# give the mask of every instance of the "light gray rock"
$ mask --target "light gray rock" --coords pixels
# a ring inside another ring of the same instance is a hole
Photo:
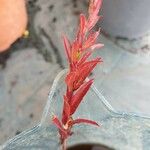
[[[106,146],[116,150],[130,150],[128,149],[137,150],[149,150],[150,124],[150,120],[132,116],[122,115],[117,115],[110,112],[103,104],[101,100],[97,98],[97,96],[92,92],[94,91],[90,91],[81,104],[76,112],[73,117],[78,119],[78,117],[83,118],[91,119],[97,122],[101,127],[97,127],[89,125],[82,124],[77,126],[74,126],[73,130],[74,134],[68,139],[67,143],[68,147],[73,145],[80,144],[92,143],[106,145]],[[58,131],[54,125],[50,121],[52,118],[52,114],[57,114],[58,117],[61,112],[60,106],[62,106],[62,95],[64,91],[64,84],[61,82],[59,82],[53,98],[51,100],[50,107],[46,122],[40,126],[35,127],[30,130],[24,132],[8,142],[4,145],[3,150],[17,150],[22,149],[26,150],[30,149],[32,150],[36,149],[43,150],[59,150],[61,149],[59,141],[59,136]],[[47,125],[47,120],[49,122]]]
[[[47,97],[47,95],[53,79],[59,70],[59,66],[55,64],[45,62],[42,56],[38,53],[36,49],[26,49],[14,53],[11,57],[7,62],[7,67],[0,71],[0,128],[1,132],[0,137],[0,142],[3,143],[7,139],[19,133],[28,128],[30,128],[36,123],[37,123],[41,116],[41,113],[43,109],[44,103]]]
[[[127,51],[133,54],[134,54],[138,55],[137,54],[142,57],[145,56],[145,57],[149,57],[150,55],[150,33],[148,33],[144,36],[136,39],[131,40],[124,38],[119,38],[121,37],[116,38],[106,35],[104,36],[108,37],[106,38],[113,42],[116,46],[121,47],[119,48],[125,51]]]
[[[104,0],[102,10],[103,8],[103,16],[104,18],[102,24],[102,28],[109,34],[113,36],[125,37],[131,39],[140,37],[146,34],[147,34],[148,31],[150,31],[150,8],[149,10],[150,1],[148,0],[141,0],[143,1],[137,0]]]
[[[93,76],[95,76],[97,82],[96,83],[97,88],[102,92],[113,106],[117,109],[121,111],[121,110],[135,112],[150,115],[149,107],[149,103],[150,79],[149,80],[150,72],[150,58],[148,54],[146,55],[135,54],[127,52],[122,48],[117,46],[117,45],[103,36],[102,35],[101,40],[105,45],[103,49],[98,51],[96,51],[96,55],[101,56],[103,59],[103,63],[97,67],[95,71]]]

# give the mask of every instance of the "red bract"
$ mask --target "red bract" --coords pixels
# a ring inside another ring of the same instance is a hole
[[[91,61],[83,62],[82,62],[77,66],[79,67],[75,67],[77,68],[69,73],[68,74],[66,77],[66,83],[68,87],[69,91],[73,91],[78,89],[83,83],[84,81],[89,75],[97,64],[98,63],[102,61],[100,60],[102,59],[98,58]]]
[[[71,111],[70,112],[71,115],[74,114],[74,113],[81,102],[83,98],[89,89],[93,82],[93,80],[91,80],[89,81],[84,83],[78,90],[75,94],[75,95],[72,96],[70,104]]]
[[[84,119],[78,118],[80,119],[73,119],[73,115],[77,110],[77,109],[82,101],[83,101],[84,97],[90,88],[93,82],[93,79],[86,82],[85,80],[90,74],[98,63],[102,62],[101,58],[96,58],[92,60],[89,59],[93,51],[97,48],[100,48],[104,45],[100,43],[96,43],[96,41],[99,35],[100,30],[94,32],[92,29],[100,18],[100,16],[98,16],[99,11],[102,4],[102,0],[92,0],[90,1],[89,12],[89,16],[87,19],[84,14],[80,14],[80,20],[78,29],[76,37],[74,41],[72,42],[71,43],[65,35],[63,37],[63,41],[67,57],[69,64],[69,70],[66,76],[65,80],[67,87],[66,93],[64,95],[64,101],[63,110],[62,114],[61,121],[55,116],[53,118],[53,122],[57,127],[59,129],[60,137],[62,143],[72,134],[71,130],[73,125],[81,123],[84,123],[99,126],[95,121]]]
[[[93,121],[86,119],[76,119],[72,121],[72,125],[77,124],[84,123],[94,125],[99,127],[99,123],[98,125],[95,121]]]
[[[88,25],[87,26],[88,30],[91,30],[95,25],[100,18],[100,16],[98,16],[98,14],[102,4],[102,0],[90,0],[89,11]]]
[[[87,49],[94,45],[97,38],[99,34],[99,31],[92,33],[89,34],[86,40],[83,44],[83,45],[82,49],[85,50],[83,49]]]

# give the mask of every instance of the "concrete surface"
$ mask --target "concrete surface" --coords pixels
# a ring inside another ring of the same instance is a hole
[[[150,2],[149,0],[141,0],[143,1],[137,0],[133,0],[135,1],[129,0],[104,0],[102,9],[103,15],[105,19],[102,22],[102,26],[105,31],[111,35],[117,37],[124,37],[130,39],[135,39],[144,36],[150,30],[149,25],[150,27],[150,15],[149,17],[150,12],[149,8]]]

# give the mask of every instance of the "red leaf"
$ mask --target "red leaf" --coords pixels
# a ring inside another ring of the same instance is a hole
[[[70,111],[71,115],[74,113],[81,102],[83,98],[89,89],[91,85],[93,82],[93,80],[89,80],[89,81],[83,84],[79,90],[78,88],[78,90],[72,98],[71,101],[70,105],[71,111],[71,113]]]
[[[53,116],[52,121],[56,126],[59,130],[62,135],[62,136],[66,136],[66,132],[67,133],[65,129],[63,127],[61,123],[57,117],[58,116]]]
[[[95,60],[88,61],[84,63],[79,66],[81,71],[82,68],[87,68],[87,69],[91,67],[92,67],[92,69],[96,66],[94,65],[97,65],[97,63],[101,62],[101,58],[97,57],[99,58],[93,59]],[[91,71],[92,71],[93,70],[91,70]]]
[[[72,121],[72,125],[76,124],[85,123],[94,125],[99,127],[99,124],[94,121],[86,119],[77,119]]]
[[[99,0],[95,1],[95,6],[97,6],[97,14],[102,6],[102,4],[103,0]]]
[[[79,44],[82,44],[84,35],[85,33],[85,31],[86,19],[84,15],[85,14],[80,14],[80,21],[79,30],[77,36],[78,42],[79,40]]]
[[[95,45],[91,46],[92,51],[93,50],[97,48],[101,48],[105,45],[103,44],[99,43],[97,44],[93,44]]]
[[[89,58],[93,51],[87,51],[78,62],[78,66],[82,64]]]
[[[98,15],[99,12],[102,5],[102,0],[96,0],[94,1],[95,9],[93,13],[93,15]]]
[[[90,31],[96,24],[99,20],[100,20],[101,16],[92,16],[90,17],[89,17],[87,25],[87,29]]]
[[[65,81],[67,85],[69,91],[73,91],[74,89],[74,83],[77,79],[77,72],[73,71],[71,72],[66,76]]]
[[[83,83],[84,81],[89,75],[97,64],[98,63],[100,62],[100,58],[98,58],[92,61],[86,62],[80,65],[78,69],[79,69],[79,74],[77,80],[75,80],[74,85],[74,89],[78,89]]]
[[[89,9],[89,15],[97,15],[102,5],[102,0],[90,0]]]
[[[67,121],[70,117],[70,105],[69,105],[67,97],[64,95],[64,102],[63,111],[62,120],[63,124],[66,124]]]
[[[84,33],[84,31],[86,23],[86,18],[84,14],[80,14],[80,33]]]
[[[98,16],[99,11],[102,5],[102,0],[90,0],[89,10],[89,14],[88,23],[87,27],[89,31],[92,29],[101,17]]]
[[[99,29],[97,32],[89,34],[89,36],[88,36],[86,41],[85,41],[83,45],[83,49],[88,49],[89,48],[95,43],[100,31]]]
[[[97,63],[101,62],[101,59],[99,58],[97,58],[91,61],[86,62],[80,63],[76,69],[76,70],[73,71],[68,74],[65,80],[68,88],[69,92],[72,91],[77,90],[83,83],[86,78],[92,71],[97,64]]]
[[[70,51],[71,47],[71,46],[69,41],[65,35],[63,35],[63,41],[66,53],[68,59],[71,64],[70,55],[71,51],[70,53],[71,49]]]

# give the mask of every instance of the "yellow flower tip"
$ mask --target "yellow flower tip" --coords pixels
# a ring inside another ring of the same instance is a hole
[[[79,52],[77,52],[76,56],[77,60],[79,60],[81,56],[81,53]]]
[[[73,58],[75,61],[79,60],[81,56],[81,52],[78,51],[73,54]]]
[[[28,38],[29,36],[29,31],[27,30],[25,30],[23,34],[23,38]]]

